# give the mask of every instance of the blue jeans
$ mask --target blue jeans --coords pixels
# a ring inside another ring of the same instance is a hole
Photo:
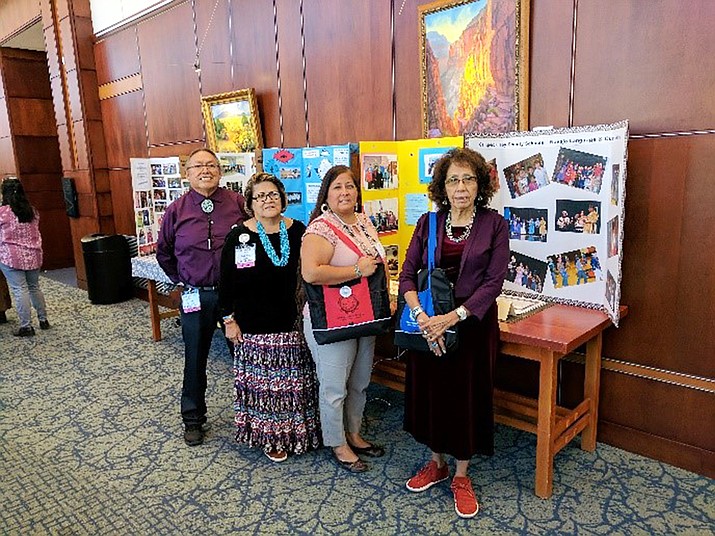
[[[2,271],[7,281],[20,322],[20,327],[31,327],[31,305],[36,309],[38,318],[41,322],[47,320],[46,305],[45,299],[39,287],[39,269],[31,270],[21,270],[12,268],[4,264],[0,263],[0,271]]]

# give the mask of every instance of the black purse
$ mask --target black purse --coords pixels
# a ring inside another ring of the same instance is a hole
[[[429,316],[445,314],[455,309],[455,302],[452,284],[443,269],[435,267],[436,231],[436,213],[430,211],[428,225],[428,263],[427,268],[421,269],[417,275],[417,286],[419,301],[425,313]],[[424,338],[419,325],[405,302],[404,295],[399,295],[398,300],[397,318],[398,322],[395,331],[394,344],[400,348],[424,352],[431,352],[428,341]],[[446,348],[448,353],[455,351],[458,346],[458,331],[456,325],[446,331],[444,335]]]

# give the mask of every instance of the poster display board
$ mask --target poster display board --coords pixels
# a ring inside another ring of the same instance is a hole
[[[216,153],[222,168],[222,174],[219,185],[243,195],[245,191],[246,184],[250,178],[256,171],[255,153],[250,152],[244,153]]]
[[[166,207],[189,189],[188,181],[181,176],[181,163],[179,157],[168,157],[164,158],[130,158],[130,166],[132,181],[136,232],[139,257],[155,253],[159,230]]]
[[[263,170],[279,178],[285,186],[288,200],[287,216],[307,223],[314,208],[322,180],[328,170],[335,165],[344,165],[357,170],[357,144],[343,144],[339,145],[299,148],[271,148],[262,150],[263,164]]]
[[[435,162],[449,149],[463,146],[463,136],[400,141],[369,141],[360,143],[360,180],[362,192],[363,209],[377,229],[381,241],[387,253],[388,271],[391,279],[396,281],[417,221],[420,216],[432,208],[427,193],[427,188],[432,176],[432,169]]]
[[[533,296],[550,301],[602,310],[618,325],[620,292],[628,131],[627,120],[613,124],[489,135],[465,134],[465,146],[475,150],[494,163],[499,175],[500,188],[492,201],[492,207],[504,215],[509,227],[511,254],[505,290],[516,295]]]

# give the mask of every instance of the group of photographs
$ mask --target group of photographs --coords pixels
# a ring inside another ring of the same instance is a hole
[[[364,192],[384,192],[379,199],[363,199],[363,211],[368,216],[375,227],[379,235],[388,235],[397,233],[399,229],[398,212],[398,199],[397,195],[398,183],[398,163],[396,154],[363,154],[361,161],[361,187]]]
[[[552,172],[547,171],[542,154],[536,153],[504,168],[504,177],[512,199],[519,199],[520,206],[504,206],[504,217],[507,222],[510,240],[547,244],[554,238],[569,238],[574,235],[592,235],[596,243],[596,236],[602,236],[603,216],[606,212],[600,200],[588,199],[555,198],[551,209],[537,206],[523,206],[529,195],[553,184],[563,185],[580,190],[579,198],[585,193],[600,195],[608,162],[606,157],[581,151],[560,147]],[[606,281],[606,297],[610,305],[615,305],[615,280],[609,272],[604,274],[601,260],[604,254],[608,259],[619,254],[619,215],[606,222],[606,252],[599,252],[593,245],[576,249],[572,248],[539,259],[512,250],[506,280],[532,292],[543,293],[547,284],[556,290]],[[616,207],[619,202],[619,164],[612,164],[610,203]],[[533,196],[536,204],[545,198]],[[556,242],[563,244],[563,239]]]
[[[158,238],[158,234],[167,206],[180,197],[189,189],[188,181],[181,178],[178,157],[174,162],[150,163],[151,179],[151,184],[149,189],[134,191],[134,207],[138,252],[140,256],[150,255],[156,252],[156,245]]]

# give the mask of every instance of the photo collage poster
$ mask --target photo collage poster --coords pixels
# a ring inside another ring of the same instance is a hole
[[[130,166],[132,179],[136,233],[139,257],[155,254],[159,231],[167,206],[184,194],[190,188],[187,180],[182,178],[180,170],[181,164],[178,156],[162,158],[130,158]]]
[[[342,144],[340,145],[299,148],[268,148],[262,150],[263,171],[272,174],[281,180],[286,190],[288,205],[286,216],[302,221],[307,224],[316,202],[322,180],[329,169],[335,165],[343,165],[354,168],[356,164],[353,160],[357,153],[357,144]]]
[[[427,192],[428,185],[432,178],[434,163],[449,149],[463,146],[463,136],[397,141],[364,141],[359,143],[360,181],[363,210],[377,229],[380,240],[385,249],[388,272],[391,280],[391,294],[397,295],[397,278],[416,224],[420,216],[429,211],[431,206]]]
[[[216,153],[221,165],[221,178],[219,184],[220,186],[244,195],[246,184],[250,178],[256,171],[255,154],[252,152],[244,153]]]
[[[621,275],[628,127],[626,120],[614,124],[510,133],[499,135],[465,134],[465,146],[478,151],[498,169],[499,189],[490,206],[502,213],[508,224],[511,254],[504,290],[518,295],[533,296],[550,301],[602,310],[618,325]]]

